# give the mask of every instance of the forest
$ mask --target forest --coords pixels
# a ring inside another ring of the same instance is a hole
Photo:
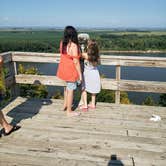
[[[91,36],[89,37],[95,39],[98,41],[99,47],[101,51],[110,50],[119,50],[123,51],[129,50],[127,51],[134,50],[145,50],[143,51],[153,50],[166,51],[166,31],[160,32],[156,31],[156,32],[145,31],[135,32],[108,31],[100,31],[98,30],[90,31],[85,30],[87,31],[78,31],[78,33],[87,33]],[[16,30],[13,30],[9,31],[0,31],[0,52],[13,51],[17,51],[40,52],[59,52],[59,42],[61,39],[63,35],[63,31],[61,30],[49,30],[45,31],[33,30],[26,30],[22,31]]]

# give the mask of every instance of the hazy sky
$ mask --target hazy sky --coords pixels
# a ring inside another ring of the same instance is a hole
[[[8,0],[0,0],[0,26],[55,26],[62,27],[67,25],[71,25],[79,27],[142,27],[159,27],[166,28],[166,0],[69,0]]]

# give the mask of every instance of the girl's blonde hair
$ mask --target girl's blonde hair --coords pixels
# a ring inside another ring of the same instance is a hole
[[[94,40],[90,40],[88,43],[87,51],[88,57],[89,62],[90,62],[94,65],[95,65],[99,64],[99,60],[100,58],[99,54],[99,50],[97,42]]]

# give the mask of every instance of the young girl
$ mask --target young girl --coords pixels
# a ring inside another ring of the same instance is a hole
[[[80,51],[78,43],[77,32],[74,27],[70,26],[67,26],[64,31],[64,35],[63,39],[60,43],[60,50],[61,56],[60,61],[57,72],[57,77],[58,77],[63,80],[66,81],[66,86],[64,89],[64,106],[63,110],[67,110],[67,115],[70,116],[78,116],[79,114],[78,112],[74,112],[72,111],[73,93],[77,86],[77,80],[82,81],[82,77],[79,59],[80,57]]]
[[[83,89],[81,98],[82,104],[80,107],[83,111],[87,111],[89,107],[89,109],[95,109],[96,107],[96,94],[100,92],[101,88],[101,84],[99,72],[97,66],[98,65],[100,61],[99,52],[98,46],[95,40],[90,40],[88,44],[87,51],[87,53],[82,53],[82,57],[86,60],[84,60],[84,65],[83,80],[84,80],[82,84]],[[91,101],[89,105],[87,105],[87,92],[90,93],[91,93]]]

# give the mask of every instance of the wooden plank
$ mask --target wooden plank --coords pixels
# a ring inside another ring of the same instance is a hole
[[[31,62],[35,63],[33,62],[40,63],[59,63],[60,58],[60,54],[46,53],[29,52],[12,52],[12,61],[17,62]]]
[[[149,67],[166,67],[166,58],[164,57],[146,57],[128,56],[115,56],[101,55],[101,64],[104,65],[113,65],[128,66],[132,66]],[[12,52],[12,60],[18,62],[29,62],[54,63],[59,63],[60,55],[61,54],[54,53],[56,54],[50,53],[41,53],[23,52]]]
[[[0,153],[1,159],[0,157],[0,162],[1,166],[47,166],[45,165],[52,166],[63,166],[67,165],[72,166],[80,164],[78,165],[81,166],[97,166],[100,163],[90,161],[81,160],[69,159],[59,158],[55,156],[56,157],[48,157],[42,156],[42,157],[38,155],[31,155],[31,153],[24,155],[20,153]],[[99,162],[101,163],[100,164],[100,166],[104,166],[107,164]],[[35,149],[31,149],[32,151],[34,150],[35,152]],[[36,152],[37,154],[37,149]]]
[[[143,92],[147,92],[162,93],[166,93],[166,82],[150,81],[145,81],[129,80],[121,80],[119,84],[119,90],[124,91],[130,91]]]
[[[164,57],[146,57],[130,56],[116,56],[110,55],[112,56],[108,55],[101,55],[101,64],[106,65],[111,65],[116,66],[114,65],[127,66],[131,66],[148,67],[161,67],[165,68],[166,66],[166,58]]]
[[[102,77],[101,82],[102,89],[107,89],[114,90],[118,90],[118,83],[119,85],[118,81],[114,80],[116,79],[103,78]]]
[[[65,82],[59,79],[55,76],[51,76],[37,75],[32,75],[20,74],[15,76],[16,82],[18,84],[38,84],[49,85],[64,86],[66,85]]]
[[[161,109],[161,115],[165,115],[165,108],[159,107],[153,107],[129,105],[120,105],[105,103],[98,103],[96,111],[91,111],[84,113],[79,117],[71,118],[66,117],[65,112],[59,111],[63,102],[62,100],[50,100],[28,99],[19,97],[2,110],[16,122],[18,117],[21,121],[22,128],[11,135],[7,137],[2,137],[0,143],[0,164],[5,166],[13,164],[18,165],[33,165],[33,163],[37,165],[53,165],[57,162],[57,165],[81,165],[82,162],[88,166],[104,165],[113,164],[117,164],[118,160],[125,165],[133,166],[133,162],[137,165],[159,165],[164,166],[166,160],[166,156],[165,152],[166,148],[165,132],[166,126],[166,118],[162,118],[162,120],[158,122],[150,122],[149,119],[148,114],[159,113]],[[117,156],[117,161],[112,161],[109,156]]]
[[[102,87],[104,89],[116,90],[123,91],[128,91],[145,92],[164,93],[166,93],[166,84],[165,82],[149,81],[145,81],[127,80],[122,80],[118,81],[113,79],[101,79]],[[21,84],[39,84],[50,85],[61,86],[65,86],[65,82],[59,79],[55,76],[37,75],[29,75],[21,74],[15,76],[16,80],[16,83]]]

